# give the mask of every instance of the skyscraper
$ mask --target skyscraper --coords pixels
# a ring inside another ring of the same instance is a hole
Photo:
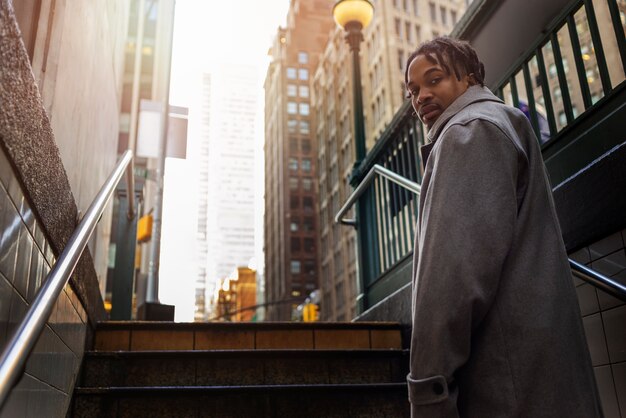
[[[238,267],[247,266],[254,253],[254,141],[256,101],[255,91],[257,87],[256,68],[242,65],[224,65],[202,77],[202,99],[196,114],[199,119],[200,129],[192,140],[197,153],[189,158],[195,158],[198,171],[198,223],[197,234],[198,262],[196,285],[196,320],[206,320],[212,316],[207,307],[208,297],[218,280],[225,277]]]
[[[317,236],[318,232],[317,210],[318,192],[316,185],[317,171],[316,163],[317,145],[311,136],[312,129],[310,104],[311,90],[311,76],[318,63],[319,55],[325,46],[328,34],[334,24],[332,17],[333,0],[292,0],[288,14],[286,28],[279,28],[270,52],[271,60],[265,80],[265,205],[264,236],[266,301],[279,303],[268,306],[267,320],[289,320],[293,305],[298,305],[318,284]]]

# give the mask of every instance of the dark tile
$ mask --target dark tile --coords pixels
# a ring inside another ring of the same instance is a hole
[[[28,287],[26,299],[30,304],[33,301],[41,285],[43,267],[45,262],[41,253],[36,245],[34,244],[31,258],[30,273],[28,283]]]
[[[617,251],[597,260],[592,263],[592,268],[602,274],[608,276],[612,276],[618,273],[626,268],[626,253],[624,249],[621,249]]]
[[[626,415],[624,412],[626,412],[626,362],[621,363],[610,366],[612,367],[614,381],[618,400],[618,404],[623,414],[622,418]]]
[[[199,418],[237,418],[252,417],[259,418],[280,417],[283,415],[273,414],[269,406],[269,400],[267,394],[255,392],[257,393],[213,394],[205,396],[200,399],[198,414]]]
[[[7,338],[11,338],[15,330],[24,318],[28,308],[28,306],[24,300],[17,292],[15,289],[12,289],[11,300],[11,304],[9,317],[9,321],[7,329]]]
[[[593,366],[605,365],[609,363],[608,351],[606,344],[602,320],[599,313],[592,315],[583,318],[583,323],[591,357]]]
[[[30,270],[32,253],[33,241],[26,227],[22,226],[20,228],[19,244],[18,248],[14,279],[13,282],[14,287],[15,287],[25,300],[27,298],[28,290],[28,283],[30,275]]]
[[[614,383],[611,368],[608,364],[607,366],[594,367],[594,371],[605,418],[620,418],[620,416]]]
[[[579,250],[573,253],[567,256],[573,260],[585,265],[591,261],[591,260],[588,247],[584,247]]]
[[[626,305],[622,306],[605,311],[602,314],[608,347],[609,357],[613,363],[626,361]]]
[[[11,178],[13,178],[14,174],[10,163],[3,149],[0,147],[0,183],[7,189]]]
[[[10,317],[10,307],[12,292],[12,286],[4,276],[0,272],[0,347],[4,347],[7,340],[7,329]]]
[[[0,244],[0,270],[8,280],[12,282],[14,277],[20,228],[22,225],[21,218],[11,203],[5,206],[4,216],[0,228],[3,232]]]
[[[597,297],[595,287],[589,284],[584,284],[577,287],[576,290],[578,297],[581,313],[584,316],[590,315],[598,312],[599,310],[598,298]]]
[[[609,236],[590,245],[589,248],[591,260],[595,260],[605,256],[616,251],[621,248],[624,248],[624,244],[620,231]]]
[[[620,306],[625,304],[625,302],[601,290],[597,289],[597,293],[601,311],[602,310],[605,310]]]
[[[76,357],[72,351],[68,348],[52,330],[49,326],[46,326],[28,360],[26,367],[26,371],[30,374],[47,383],[67,393],[73,385],[74,380],[78,373]]]
[[[35,216],[26,198],[22,198],[20,209],[20,214],[26,226],[30,233],[34,236],[35,226]]]

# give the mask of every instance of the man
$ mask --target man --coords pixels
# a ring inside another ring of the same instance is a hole
[[[420,195],[418,224],[413,263],[413,325],[408,383],[412,417],[438,418],[459,417],[493,418],[542,417],[593,418],[602,415],[572,279],[538,142],[527,119],[518,109],[507,106],[484,86],[484,67],[469,43],[446,38],[436,38],[420,47],[408,60],[405,81],[415,112],[429,129],[429,143],[421,149],[425,170]]]

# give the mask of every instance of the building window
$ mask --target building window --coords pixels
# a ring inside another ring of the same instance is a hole
[[[287,70],[287,78],[290,79],[296,79],[296,69],[292,67],[288,67]]]
[[[311,170],[311,160],[308,158],[303,158],[302,161],[301,167],[304,172],[310,172]]]
[[[315,271],[316,269],[315,262],[311,260],[306,260],[304,263],[304,273],[307,275],[311,276],[315,276]]]
[[[298,152],[298,143],[297,139],[293,138],[291,138],[289,142],[290,142],[290,152],[293,154]]]
[[[452,24],[455,25],[456,25],[457,21],[457,15],[456,11],[452,10],[450,11],[451,15]]]
[[[290,224],[290,230],[293,232],[297,232],[299,228],[299,220],[297,217],[293,217]]]
[[[396,18],[395,21],[395,31],[397,36],[400,37],[401,37],[401,22],[399,18]]]
[[[399,69],[402,70],[403,70],[404,66],[404,51],[401,49],[399,49],[398,52],[398,61]]]
[[[299,274],[301,271],[301,262],[298,260],[291,260],[291,269],[290,269],[292,274]]]
[[[413,8],[414,14],[415,16],[419,16],[418,1],[419,0],[413,0]]]
[[[410,22],[405,22],[405,34],[407,42],[412,42],[412,35],[411,26]]]
[[[416,42],[417,44],[421,43],[421,29],[419,25],[416,25],[415,28],[416,38]]]
[[[313,198],[311,197],[304,197],[303,200],[303,210],[306,212],[312,212],[313,210]]]
[[[308,80],[308,70],[306,69],[299,69],[298,71],[298,75],[300,80]]]
[[[310,132],[310,125],[308,121],[300,121],[300,133],[304,135],[308,135]]]
[[[306,191],[312,191],[312,179],[308,178],[303,178],[302,180],[303,190]]]
[[[305,116],[309,115],[310,111],[310,108],[308,103],[300,103],[299,106],[299,114]]]
[[[292,171],[297,171],[298,169],[298,162],[297,158],[290,158],[289,163],[289,169]]]
[[[304,241],[304,250],[308,252],[314,252],[315,248],[314,241],[312,238],[305,238]]]
[[[311,141],[309,140],[302,140],[301,145],[301,149],[302,153],[307,154],[309,154],[311,151]]]
[[[296,237],[292,237],[291,240],[291,251],[294,252],[299,252],[300,250],[300,238]]]
[[[298,55],[298,62],[301,64],[307,64],[308,62],[308,53],[304,52],[299,52]]]
[[[296,114],[297,112],[297,103],[293,102],[288,102],[287,105],[287,110],[288,114]]]
[[[297,190],[298,188],[298,179],[296,178],[290,178],[289,181],[289,185],[291,190]]]
[[[288,119],[288,132],[291,133],[296,133],[297,126],[298,122],[295,120],[290,119],[289,121]]]
[[[441,6],[440,8],[440,12],[442,24],[447,25],[447,10],[445,7]]]
[[[290,208],[293,209],[298,209],[299,207],[299,196],[291,196],[290,199]],[[291,222],[297,222],[297,219],[295,219]]]
[[[301,86],[303,85],[299,86],[299,96],[303,98],[308,98],[309,96],[309,87],[307,86]]]
[[[292,84],[288,84],[287,87],[287,95],[290,97],[295,97],[297,93],[297,86]]]
[[[314,222],[312,217],[304,217],[303,222],[303,230],[306,231],[313,231],[314,226]],[[305,200],[307,199],[306,197]]]
[[[436,8],[434,4],[433,3],[429,3],[430,16],[432,21],[435,22],[437,21],[436,14]]]

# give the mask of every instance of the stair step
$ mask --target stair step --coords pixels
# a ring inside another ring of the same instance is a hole
[[[82,382],[82,387],[125,386],[178,386],[274,384],[319,384],[404,382],[408,369],[408,350],[221,350],[217,351],[152,351],[130,352],[89,352],[84,355]]]
[[[355,323],[295,323],[291,322],[257,323],[187,323],[120,321],[109,321],[98,324],[96,332],[94,350],[101,351],[191,350],[250,349],[402,349],[401,326],[396,323],[363,322]]]
[[[271,418],[286,417],[325,417],[329,418],[376,417],[402,418],[410,416],[406,383],[385,383],[379,384],[262,385],[222,386],[133,387],[91,388],[77,388],[74,393],[74,418],[143,417],[155,418],[168,417],[217,417],[221,418],[248,417]]]

